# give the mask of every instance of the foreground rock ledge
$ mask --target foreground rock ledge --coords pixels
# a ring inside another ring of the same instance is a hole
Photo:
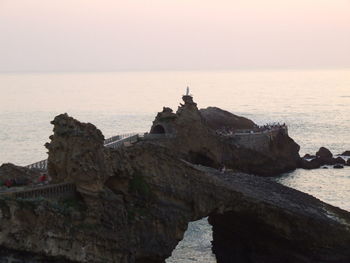
[[[167,148],[151,141],[141,141],[129,147],[111,149],[103,147],[103,134],[91,124],[83,124],[65,115],[59,115],[54,122],[54,133],[48,146],[49,152],[49,172],[56,182],[70,181],[76,184],[78,197],[64,205],[51,200],[29,200],[3,199],[0,203],[0,248],[2,252],[0,257],[3,261],[10,257],[31,257],[32,262],[81,262],[156,263],[164,262],[182,238],[189,222],[209,216],[209,221],[213,226],[213,249],[219,263],[240,262],[350,262],[350,213],[327,204],[309,195],[278,184],[269,179],[241,173],[220,173],[215,169],[189,163]]]

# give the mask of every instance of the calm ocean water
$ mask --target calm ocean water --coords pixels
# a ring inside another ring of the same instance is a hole
[[[52,127],[49,122],[58,114],[66,112],[81,121],[93,123],[104,132],[105,137],[127,132],[148,130],[157,111],[161,110],[163,106],[171,106],[175,111],[188,84],[199,107],[217,106],[252,119],[260,124],[275,121],[288,123],[290,134],[301,146],[301,154],[314,152],[321,146],[326,146],[336,154],[350,149],[350,69],[343,70],[297,71],[290,70],[274,71],[167,72],[84,73],[58,74],[0,74],[0,163],[9,162],[24,165],[46,158],[46,151],[43,146],[52,132]],[[322,169],[310,171],[298,170],[282,176],[279,181],[287,185],[309,193],[325,201],[350,211],[350,167],[341,170],[329,169]],[[193,262],[212,263],[216,262],[210,250],[211,230],[205,219],[191,223],[183,241],[181,241],[168,262],[186,263]]]

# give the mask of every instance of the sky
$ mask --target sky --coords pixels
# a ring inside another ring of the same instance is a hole
[[[0,0],[0,72],[75,71],[172,70],[219,70],[242,69],[298,68],[343,68],[350,67],[350,0],[185,0],[24,0]]]

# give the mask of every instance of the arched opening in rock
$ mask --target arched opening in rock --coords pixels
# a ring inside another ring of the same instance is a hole
[[[150,133],[153,134],[165,134],[165,130],[163,126],[161,125],[157,125],[152,128]]]
[[[207,154],[202,154],[204,153],[190,151],[189,154],[189,161],[194,164],[201,165],[209,167],[218,168],[218,166],[214,160],[206,155]]]
[[[193,262],[193,259],[196,259],[196,262],[209,263],[217,262],[215,256],[212,252],[212,247],[211,243],[213,239],[212,231],[212,227],[208,222],[208,218],[203,218],[197,221],[190,222],[182,240],[181,240],[173,251],[171,257],[167,258],[165,263],[178,263],[180,262],[185,263],[189,263]]]

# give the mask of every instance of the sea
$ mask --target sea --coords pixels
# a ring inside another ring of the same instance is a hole
[[[66,113],[83,122],[91,122],[101,129],[106,138],[118,134],[149,131],[156,114],[164,106],[171,107],[175,112],[188,85],[199,108],[216,106],[253,120],[258,124],[277,122],[288,124],[290,136],[301,146],[300,154],[315,153],[322,145],[328,148],[335,154],[339,154],[346,150],[350,150],[350,69],[324,69],[320,70],[201,71],[120,72],[69,73],[0,73],[0,164],[9,162],[19,165],[27,165],[47,158],[47,152],[44,145],[49,139],[53,127],[50,123],[57,114]],[[328,203],[350,211],[350,166],[343,169],[333,169],[304,170],[300,169],[282,175],[274,180],[286,185],[308,193]],[[212,230],[205,217],[198,221],[189,223],[188,229],[167,263],[216,263],[215,257],[211,251]]]

